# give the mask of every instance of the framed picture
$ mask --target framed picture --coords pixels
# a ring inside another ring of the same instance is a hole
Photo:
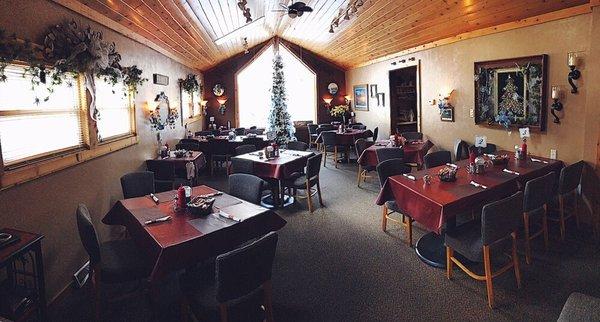
[[[368,86],[367,84],[363,84],[361,85],[357,85],[353,86],[354,99],[355,109],[356,110],[368,111],[369,109],[368,104],[369,100],[368,91]]]
[[[529,127],[533,130],[545,131],[546,127],[547,95],[547,54],[527,57],[481,62],[474,63],[475,77],[475,123],[483,126],[513,128]]]
[[[370,94],[371,92],[370,96],[371,98],[375,98],[376,97],[378,92],[377,88],[377,84],[371,84],[370,87]]]
[[[448,107],[443,109],[442,108],[441,114],[440,116],[442,121],[450,122],[454,122],[454,111],[453,107]]]
[[[385,93],[378,93],[376,94],[378,102],[378,106],[385,106]]]

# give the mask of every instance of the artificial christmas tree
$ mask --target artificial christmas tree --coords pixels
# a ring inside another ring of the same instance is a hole
[[[286,95],[285,88],[285,82],[283,68],[283,64],[281,56],[278,53],[273,60],[273,84],[271,92],[271,107],[268,120],[268,131],[275,132],[275,137],[274,141],[279,145],[284,145],[295,139],[294,135],[295,129],[292,124],[290,115],[287,111]]]
[[[508,114],[511,114],[517,116],[524,116],[524,108],[522,100],[523,99],[517,92],[518,88],[514,83],[514,79],[508,75],[507,83],[503,89],[503,92],[499,106],[499,111],[504,111]]]

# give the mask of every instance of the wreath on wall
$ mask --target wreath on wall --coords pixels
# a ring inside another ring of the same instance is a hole
[[[48,34],[44,37],[44,46],[36,46],[27,40],[21,41],[14,35],[7,37],[4,31],[0,29],[0,81],[6,81],[5,68],[12,62],[16,60],[28,63],[23,76],[31,75],[32,89],[41,84],[46,84],[49,94],[53,93],[52,87],[63,83],[67,76],[74,76],[82,73],[85,78],[85,85],[91,96],[90,113],[92,119],[97,120],[99,116],[98,111],[95,106],[95,89],[94,76],[102,78],[114,86],[120,84],[133,93],[137,93],[137,88],[148,80],[142,77],[142,71],[135,65],[128,67],[120,66],[121,56],[116,50],[115,43],[104,42],[102,32],[94,31],[89,27],[81,29],[74,20],[50,27]],[[36,97],[34,102],[39,103],[40,98]],[[47,63],[52,63],[51,67],[46,67]],[[46,96],[45,101],[50,98]]]
[[[167,127],[174,129],[176,124],[176,121],[179,116],[176,108],[171,108],[170,105],[169,100],[165,93],[161,92],[155,97],[154,101],[158,103],[157,107],[152,111],[150,112],[149,119],[151,126],[153,130],[161,131]],[[166,104],[168,111],[167,117],[163,120],[161,116],[160,109],[160,104],[162,103]]]

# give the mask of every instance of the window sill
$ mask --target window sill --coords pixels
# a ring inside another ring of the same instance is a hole
[[[10,170],[5,170],[0,177],[0,191],[59,171],[82,163],[137,144],[139,141],[138,135],[130,135],[126,137],[117,138],[101,144],[91,149],[81,149],[63,154],[54,158],[41,161]]]

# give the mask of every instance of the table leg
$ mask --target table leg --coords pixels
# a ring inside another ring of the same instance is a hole
[[[41,242],[38,242],[34,248],[35,258],[35,271],[37,275],[36,277],[38,286],[38,293],[40,310],[41,320],[45,321],[47,320],[46,309],[46,304],[47,306],[46,300],[45,281],[43,263],[43,258],[41,246]]]
[[[439,234],[431,232],[422,236],[417,242],[415,246],[415,251],[418,257],[426,264],[437,268],[446,268],[446,251],[444,243],[445,239],[445,232]],[[456,218],[454,217],[446,220],[446,230],[453,230],[456,226]],[[455,256],[460,256],[456,253],[455,251]]]

